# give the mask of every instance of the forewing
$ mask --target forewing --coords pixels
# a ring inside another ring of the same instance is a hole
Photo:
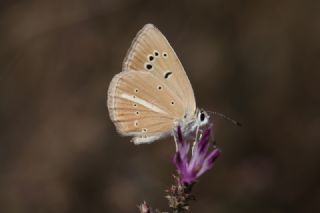
[[[123,64],[123,71],[136,71],[138,72],[145,71],[150,73],[160,80],[158,81],[166,85],[168,89],[174,92],[177,97],[177,101],[181,102],[182,108],[180,109],[183,115],[190,116],[194,115],[196,108],[194,93],[192,87],[184,69],[176,54],[163,34],[155,27],[151,24],[147,24],[140,30],[131,45]]]

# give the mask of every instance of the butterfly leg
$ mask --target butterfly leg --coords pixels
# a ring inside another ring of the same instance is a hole
[[[199,124],[196,129],[195,139],[192,146],[192,156],[194,153],[194,149],[196,145],[197,141],[198,142],[200,135],[200,129]]]

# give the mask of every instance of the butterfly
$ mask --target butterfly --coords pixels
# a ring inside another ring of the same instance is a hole
[[[196,108],[195,96],[190,82],[186,73],[179,59],[171,46],[163,34],[153,24],[146,24],[137,34],[132,43],[123,62],[122,72],[114,76],[109,86],[107,98],[107,105],[110,117],[115,125],[118,132],[122,135],[134,137],[131,140],[136,144],[150,143],[167,136],[173,133],[173,129],[179,124],[182,128],[184,133],[190,133],[209,123],[209,114],[202,110]]]

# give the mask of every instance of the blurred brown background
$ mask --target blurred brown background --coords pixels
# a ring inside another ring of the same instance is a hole
[[[195,1],[95,0],[51,1],[47,0],[27,1],[0,1],[0,120],[0,211],[5,213],[36,212],[137,212],[136,205],[146,199],[155,207],[165,209],[164,189],[170,185],[174,168],[170,161],[175,148],[171,138],[151,145],[135,146],[127,138],[118,136],[107,114],[105,103],[107,87],[112,77],[121,70],[122,61],[137,31],[146,23],[153,23],[165,34],[179,56],[193,85],[199,107],[223,113],[243,122],[245,127],[238,128],[221,119],[216,119],[216,139],[223,152],[214,169],[203,176],[194,191],[198,199],[192,206],[192,212],[274,212],[319,212],[320,194],[320,80],[320,2],[291,0],[270,1],[252,0],[242,1],[220,0]]]

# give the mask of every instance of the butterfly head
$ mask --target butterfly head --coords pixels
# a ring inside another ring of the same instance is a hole
[[[198,111],[197,109],[196,116],[196,126],[199,126],[200,127],[205,125],[209,123],[210,116],[209,115],[207,112],[201,109],[199,109]]]

